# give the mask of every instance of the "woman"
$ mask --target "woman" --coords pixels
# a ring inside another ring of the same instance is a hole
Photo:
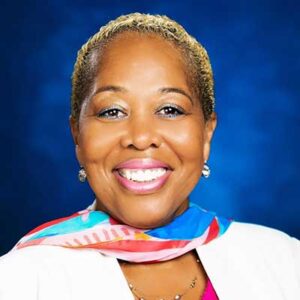
[[[232,299],[295,299],[300,295],[299,282],[300,242],[283,233],[266,227],[235,222],[217,216],[200,208],[189,202],[189,195],[201,177],[209,175],[208,161],[211,141],[216,126],[213,80],[209,59],[204,48],[179,25],[165,16],[142,15],[137,13],[120,17],[100,29],[79,51],[72,78],[72,110],[70,122],[77,158],[80,165],[79,180],[87,180],[96,197],[95,202],[87,209],[69,217],[47,223],[37,228],[21,239],[14,249],[0,260],[0,299],[146,299]]]

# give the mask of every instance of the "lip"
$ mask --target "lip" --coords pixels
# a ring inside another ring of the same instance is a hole
[[[167,164],[161,161],[150,158],[145,158],[143,159],[131,159],[121,163],[117,165],[114,169],[114,170],[123,169],[142,169],[161,168],[165,168],[171,170],[173,169]]]
[[[126,189],[137,194],[145,194],[154,192],[158,190],[164,186],[172,172],[172,171],[168,169],[165,174],[158,178],[152,181],[146,182],[136,182],[128,179],[124,177],[119,174],[118,170],[114,170],[113,173],[115,176],[120,185]]]

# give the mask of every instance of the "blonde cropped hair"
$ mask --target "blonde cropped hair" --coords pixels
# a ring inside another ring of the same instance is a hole
[[[105,46],[119,33],[131,31],[147,34],[156,34],[168,41],[172,41],[183,54],[188,66],[187,74],[189,75],[193,90],[201,103],[205,120],[209,119],[215,107],[213,75],[208,55],[205,49],[197,40],[187,33],[183,27],[166,16],[135,13],[123,15],[101,27],[100,30],[87,41],[78,52],[72,76],[71,114],[78,122],[82,103],[91,96],[92,87],[99,68],[101,53]]]

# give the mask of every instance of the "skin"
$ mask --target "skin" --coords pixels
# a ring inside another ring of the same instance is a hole
[[[143,35],[127,32],[117,36],[105,49],[101,59],[101,66],[94,82],[92,97],[83,104],[78,125],[72,117],[70,123],[78,161],[85,168],[89,184],[96,195],[97,209],[105,211],[121,222],[139,228],[153,228],[169,223],[174,217],[182,213],[188,206],[189,201],[188,197],[200,178],[204,162],[209,159],[210,145],[216,123],[216,116],[213,112],[211,119],[205,122],[200,102],[195,96],[186,76],[187,70],[181,53],[174,45],[155,35]],[[201,294],[206,278],[203,266],[195,261],[195,254],[191,252],[167,262],[152,264],[121,264],[124,275],[139,287],[144,293],[171,295],[183,290],[190,284],[194,276],[198,277],[197,287],[188,293],[184,299],[193,299]],[[157,191],[145,194],[136,194],[120,186],[112,172],[115,166],[121,162],[134,158],[149,158],[163,161],[170,165],[173,171],[165,185]],[[181,108],[182,114],[175,108],[170,110],[169,106],[174,104]],[[163,87],[177,89],[183,92],[166,90],[162,92]],[[118,110],[103,114],[103,110],[109,108]],[[155,278],[157,283],[154,288],[150,278]]]
[[[160,263],[150,264],[124,264],[121,261],[121,268],[128,282],[132,284],[141,292],[146,296],[157,295],[154,299],[173,299],[177,293],[183,293],[189,286],[194,278],[197,277],[196,285],[193,289],[189,289],[187,293],[184,295],[183,299],[188,300],[200,300],[202,294],[205,288],[207,276],[203,267],[202,264],[197,262],[197,254],[191,252],[172,260]]]

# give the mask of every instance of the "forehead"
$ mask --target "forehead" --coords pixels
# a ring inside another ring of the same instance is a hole
[[[147,34],[135,32],[125,32],[119,34],[106,44],[102,51],[97,76],[97,81],[116,80],[123,80],[138,76],[140,80],[150,79],[156,76],[163,81],[173,81],[174,84],[181,84],[186,83],[187,74],[187,70],[182,53],[171,41],[167,41],[157,34]]]
[[[105,46],[102,57],[105,59],[115,54],[126,53],[129,55],[133,52],[139,53],[140,49],[144,51],[148,49],[150,50],[156,49],[160,52],[167,53],[177,57],[177,58],[181,59],[183,58],[179,50],[176,46],[175,43],[162,37],[159,33],[146,33],[134,31],[124,31],[126,32],[117,33],[114,37],[107,41]]]

